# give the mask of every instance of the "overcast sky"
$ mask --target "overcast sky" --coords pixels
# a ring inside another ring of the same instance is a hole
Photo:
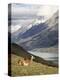
[[[31,16],[29,17],[33,16],[31,17],[38,16],[43,16],[47,17],[51,16],[54,12],[57,12],[55,11],[59,8],[56,6],[49,6],[43,5],[45,6],[41,5],[37,5],[25,4],[12,4],[12,10],[11,8],[12,12],[12,18],[16,17],[20,18],[18,17],[27,17]]]
[[[11,13],[10,12],[10,8],[9,11],[9,16],[11,14],[12,22],[12,26],[14,23],[15,27],[13,26],[11,27],[14,27],[10,29],[17,31],[15,30],[19,29],[19,26],[18,25],[20,25],[20,27],[26,25],[27,26],[29,22],[30,24],[33,20],[31,19],[35,19],[40,17],[41,18],[40,21],[41,19],[45,20],[51,17],[58,9],[58,7],[56,6],[40,5],[36,5],[28,4],[12,4],[11,9]],[[17,28],[16,26],[17,25]],[[13,32],[14,32],[14,31],[13,30]]]

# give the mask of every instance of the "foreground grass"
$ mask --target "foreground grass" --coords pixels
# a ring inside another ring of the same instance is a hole
[[[12,54],[11,57],[12,55],[11,60],[11,75],[14,76],[22,76],[35,75],[39,75],[52,74],[57,74],[58,72],[58,68],[57,67],[53,67],[41,64],[42,63],[31,62],[33,63],[29,66],[19,66],[17,63],[17,61],[21,58],[19,56]]]

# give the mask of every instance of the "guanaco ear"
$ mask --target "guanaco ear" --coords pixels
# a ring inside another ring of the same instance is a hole
[[[34,59],[36,58],[33,56],[31,56],[32,61]]]

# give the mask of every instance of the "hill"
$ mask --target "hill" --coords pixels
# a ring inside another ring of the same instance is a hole
[[[48,62],[37,56],[31,54],[27,52],[21,47],[15,44],[12,44],[11,47],[11,53],[9,53],[9,57],[8,61],[9,59],[8,63],[9,61],[8,68],[9,66],[8,74],[12,76],[17,76],[30,75],[36,75],[49,74],[53,74],[58,73],[58,68],[57,67],[53,67],[53,65],[49,62]],[[19,66],[17,63],[20,58],[27,56],[27,57],[31,56],[31,55],[35,57],[31,65],[29,66]]]

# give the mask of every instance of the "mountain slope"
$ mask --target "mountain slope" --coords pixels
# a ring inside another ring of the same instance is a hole
[[[58,13],[56,12],[51,18],[44,23],[43,23],[36,25],[27,31],[21,36],[18,36],[18,38],[17,43],[24,47],[25,49],[29,49],[30,51],[30,49],[39,48],[49,47],[54,46],[58,44]],[[19,40],[19,41],[18,42],[18,40]]]

